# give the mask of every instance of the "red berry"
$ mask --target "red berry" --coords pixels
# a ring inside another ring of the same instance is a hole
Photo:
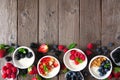
[[[48,51],[48,45],[44,44],[43,44],[39,46],[38,51],[39,52],[43,53],[47,53]]]
[[[87,48],[91,50],[92,49],[94,48],[94,45],[91,43],[90,42],[87,46]]]
[[[65,48],[63,45],[58,45],[58,50],[61,51]]]
[[[3,58],[5,56],[6,52],[6,50],[2,49],[0,49],[0,58]]]
[[[77,53],[74,53],[75,58],[78,58],[79,57],[81,53],[79,52],[75,52]]]
[[[35,77],[33,77],[32,80],[39,80]]]
[[[2,71],[6,71],[7,69],[6,65],[5,67],[4,65],[2,68]]]
[[[5,73],[3,73],[2,76],[2,78],[5,78],[3,79],[7,78],[7,74]]]
[[[69,50],[66,48],[64,48],[63,51],[65,53]]]
[[[13,66],[14,65],[10,63],[6,63],[6,67],[8,68],[12,68]]]
[[[16,78],[16,74],[13,74],[12,72],[11,77],[11,78],[15,79]]]
[[[85,52],[87,56],[88,54],[88,56],[92,54],[92,50],[91,52],[88,48]]]
[[[13,67],[11,68],[13,73],[17,73],[17,68],[15,67]]]
[[[119,78],[119,74],[114,72],[113,73],[113,74],[115,78]]]
[[[78,65],[80,63],[78,61],[74,60],[75,64]]]
[[[7,78],[11,78],[11,77],[10,73],[7,77]]]
[[[109,80],[112,79],[113,75],[111,73],[108,78]]]
[[[11,69],[7,69],[6,72],[8,75],[11,74],[12,70],[11,72]]]
[[[73,55],[76,53],[76,50],[73,50],[70,52],[72,56]]]
[[[74,55],[70,55],[70,59],[73,60],[75,60],[75,56]]]
[[[85,58],[84,54],[80,54],[79,58],[83,61],[85,60]]]

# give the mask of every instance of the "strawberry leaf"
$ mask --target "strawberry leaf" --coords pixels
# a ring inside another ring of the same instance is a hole
[[[114,72],[117,72],[115,73],[120,72],[120,67],[115,67],[114,70]]]
[[[4,44],[0,44],[0,49],[5,49],[5,45]]]
[[[68,47],[68,49],[70,49],[75,48],[77,44],[75,43],[71,43]]]
[[[26,52],[24,48],[21,48],[17,51],[25,54],[26,54]]]
[[[80,63],[84,62],[79,58],[74,59]]]
[[[36,75],[36,77],[38,80],[42,80],[42,78],[38,75]]]

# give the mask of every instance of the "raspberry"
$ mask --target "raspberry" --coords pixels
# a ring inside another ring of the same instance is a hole
[[[12,68],[13,66],[14,65],[10,63],[6,63],[6,67],[8,68]]]
[[[75,56],[74,55],[70,55],[70,59],[73,60],[75,60]]]
[[[5,78],[3,79],[7,78],[7,74],[5,72],[3,75],[2,73],[2,78]]]
[[[6,72],[8,75],[11,74],[12,70],[11,69],[7,69]]]
[[[64,48],[63,51],[65,53],[69,50],[66,48]]]
[[[92,54],[92,50],[91,52],[88,48],[85,52],[87,56],[88,54],[88,56]]]
[[[58,45],[58,50],[61,51],[65,48],[63,45]]]
[[[11,78],[15,79],[16,78],[16,74],[13,74],[12,72],[11,77]]]
[[[13,67],[12,66],[12,71],[13,73],[17,73],[17,68]]]
[[[7,69],[6,65],[5,67],[4,65],[2,68],[2,71],[6,71]]]
[[[85,58],[84,54],[80,54],[79,58],[83,61],[85,60]]]
[[[91,43],[90,42],[87,46],[87,48],[91,50],[92,49],[94,48],[94,45]]]
[[[75,58],[80,56],[80,54],[81,53],[78,52],[74,53],[75,57]]]
[[[73,50],[70,52],[72,56],[73,55],[76,53],[76,50]]]

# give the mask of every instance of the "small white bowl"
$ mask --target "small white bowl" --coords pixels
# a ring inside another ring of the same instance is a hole
[[[120,49],[120,46],[118,47],[113,50],[112,51],[110,54],[110,56],[115,64],[118,66],[120,66],[120,62],[118,63],[116,63],[112,55],[114,51],[115,52],[119,47]]]
[[[31,51],[33,50],[25,46],[20,46],[22,47],[19,47],[14,51],[13,56],[13,62],[15,67],[16,65],[16,67],[21,69],[25,69],[29,67],[33,64],[35,59],[35,55],[33,51]],[[16,52],[21,48],[24,48],[28,50],[30,52],[32,52],[33,56],[30,58],[28,58],[26,57],[19,60],[16,60],[15,57]]]
[[[87,65],[88,59],[87,61],[87,57],[83,51],[79,49],[75,48],[69,50],[64,54],[63,61],[64,63],[67,68],[72,71],[80,71],[84,69]],[[86,60],[81,63],[77,65],[76,65],[72,63],[73,61],[71,63],[70,56],[71,55],[70,52],[71,51],[74,50],[75,50],[82,53],[83,55],[84,53],[85,59]]]
[[[38,61],[37,68],[39,75],[43,77],[44,78],[52,78],[56,76],[60,70],[60,63],[55,57],[48,55],[43,57]],[[39,65],[42,59],[46,57],[50,57],[53,58],[57,61],[58,65],[56,68],[55,68],[45,76],[40,73],[39,69]]]
[[[111,74],[112,70],[112,64],[110,59],[105,56],[101,55],[100,55],[93,57],[90,62],[89,65],[89,71],[92,76],[97,79],[105,79]],[[107,72],[108,73],[103,76],[97,75],[100,73],[96,72],[99,70],[97,68],[91,69],[91,64],[93,61],[94,60],[97,58],[100,57],[104,57],[111,62],[110,63],[111,69]]]

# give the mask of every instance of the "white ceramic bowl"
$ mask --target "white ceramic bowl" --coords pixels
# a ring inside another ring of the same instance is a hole
[[[43,77],[44,78],[52,78],[56,76],[60,70],[60,63],[55,57],[48,55],[43,57],[38,61],[37,68],[39,75]],[[40,73],[39,69],[39,65],[42,59],[46,57],[50,57],[53,58],[57,61],[58,65],[56,68],[52,69],[52,71],[50,72],[45,76]]]
[[[21,69],[25,69],[29,67],[33,64],[35,59],[35,55],[33,51],[31,51],[33,50],[25,46],[20,46],[22,47],[19,47],[14,51],[13,56],[13,60],[14,66],[15,66]],[[16,60],[15,57],[16,52],[21,48],[24,48],[28,50],[30,52],[32,52],[33,56],[30,58],[28,58],[26,57],[19,60]]]
[[[111,74],[112,70],[112,64],[110,59],[105,56],[101,55],[100,55],[93,57],[90,62],[89,65],[89,71],[92,76],[97,79],[105,79]],[[111,62],[110,63],[111,69],[107,72],[108,73],[103,76],[100,76],[98,70],[98,68],[91,68],[91,64],[93,61],[94,60],[97,58],[99,58],[100,57],[104,57]]]
[[[82,50],[75,48],[74,48],[69,50],[64,54],[63,61],[64,63],[67,68],[72,71],[80,71],[84,69],[87,65],[87,61],[88,63],[87,58],[85,54]],[[84,53],[85,59],[86,60],[81,63],[77,65],[74,64],[72,60],[70,60],[70,54],[71,56],[70,52],[73,50],[75,50],[82,53],[83,55]]]
[[[119,66],[120,66],[120,63],[116,63],[112,55],[114,51],[115,52],[119,47],[120,49],[120,46],[116,48],[110,53],[110,56],[115,64]]]

